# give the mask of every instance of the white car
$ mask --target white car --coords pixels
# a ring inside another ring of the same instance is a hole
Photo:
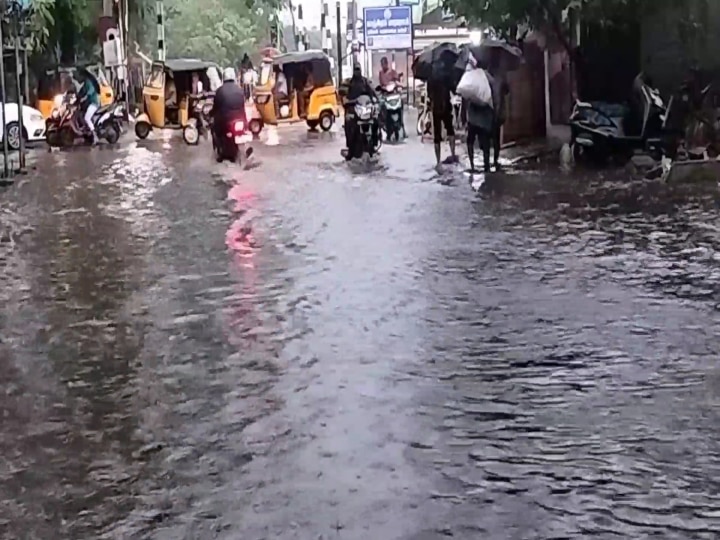
[[[1,142],[7,133],[8,148],[12,150],[18,150],[20,147],[20,130],[17,103],[7,103],[5,106],[5,114],[6,118],[5,122],[0,121],[0,140]],[[38,141],[45,139],[46,123],[44,118],[38,110],[28,106],[23,106],[23,126],[25,141]],[[0,119],[2,119],[1,110],[0,108]]]

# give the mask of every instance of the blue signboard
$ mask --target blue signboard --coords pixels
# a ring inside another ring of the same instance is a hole
[[[366,50],[388,50],[411,49],[413,45],[412,16],[412,8],[408,6],[394,6],[390,7],[370,7],[364,8],[364,33]]]

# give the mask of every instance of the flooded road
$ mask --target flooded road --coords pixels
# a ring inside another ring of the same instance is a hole
[[[281,135],[281,146],[259,146],[261,166],[248,172],[213,162],[209,149],[156,142],[48,155],[28,179],[0,192],[0,302],[0,538],[322,540],[547,539],[716,539],[720,533],[720,407],[720,254],[720,223],[714,190],[579,180],[556,174],[509,173],[473,190],[465,174],[436,176],[431,147],[416,140],[385,150],[377,166],[346,165],[339,156],[341,142],[329,135],[315,136],[297,130]]]

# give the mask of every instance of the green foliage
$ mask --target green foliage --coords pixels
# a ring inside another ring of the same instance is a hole
[[[169,57],[193,57],[215,61],[224,66],[237,64],[245,52],[252,52],[266,41],[269,31],[270,23],[280,5],[276,0],[204,0],[201,4],[195,0],[165,0],[166,26],[165,32]]]
[[[268,34],[270,22],[285,0],[178,0],[165,0],[165,31],[169,57],[186,56],[214,60],[224,65],[237,62],[245,51],[257,48]],[[45,51],[46,56],[54,56],[55,49],[59,48],[63,57],[71,59],[77,54],[86,56],[99,52],[97,45],[96,22],[101,13],[102,3],[96,0],[32,0],[33,10],[28,25],[29,43],[35,52]],[[130,49],[134,49],[132,42],[137,41],[146,52],[154,54],[156,41],[155,0],[128,0]]]
[[[493,28],[501,34],[509,35],[519,25],[554,33],[566,44],[565,33],[567,29],[564,16],[569,9],[579,10],[583,20],[604,25],[621,25],[630,21],[637,21],[639,17],[650,14],[657,10],[671,8],[679,11],[678,23],[684,25],[690,24],[691,28],[696,28],[703,23],[697,16],[693,16],[694,9],[691,5],[702,4],[708,0],[649,0],[483,0],[444,0],[444,6],[458,15],[464,16],[472,23],[481,23],[485,26]]]

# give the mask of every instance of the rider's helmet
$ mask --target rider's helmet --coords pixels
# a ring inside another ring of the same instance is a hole
[[[235,82],[237,81],[235,69],[232,67],[228,67],[224,69],[223,74],[223,82]]]

